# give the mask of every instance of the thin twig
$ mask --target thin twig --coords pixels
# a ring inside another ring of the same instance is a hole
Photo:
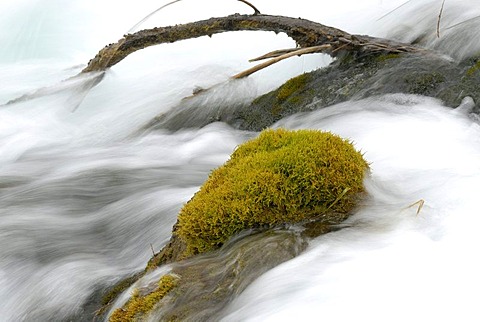
[[[162,6],[149,14],[132,27],[128,32],[129,33],[135,32],[137,28],[152,16],[161,10],[175,3],[182,1],[183,0],[174,0],[176,1],[172,1]]]
[[[416,205],[418,205],[418,206],[417,210],[416,215],[418,215],[423,207],[425,202],[423,199],[421,199],[416,202],[408,206],[407,208],[410,208]]]
[[[401,5],[392,10],[381,17],[376,20],[378,21],[382,19],[399,9],[404,6],[410,2],[412,1],[410,0],[408,1],[407,1]]]
[[[290,49],[286,49],[276,50],[263,55],[249,60],[249,62],[259,61],[262,60],[270,58],[274,58],[291,52],[299,50],[299,48],[292,48]]]
[[[150,242],[150,246],[153,256],[155,256],[155,252],[152,244]]]
[[[276,63],[282,60],[295,56],[300,56],[304,54],[307,54],[323,52],[329,49],[331,49],[331,45],[327,44],[327,45],[314,46],[305,48],[302,48],[274,58],[263,63],[257,65],[253,67],[235,75],[231,78],[237,79],[246,77],[258,71]]]
[[[254,5],[249,2],[245,0],[237,0],[239,1],[246,4],[251,7],[254,11],[254,15],[257,15],[262,13],[254,6]]]
[[[472,18],[470,18],[468,19],[453,25],[448,27],[449,28],[444,28],[444,30],[448,30],[454,28],[458,26],[472,21],[480,18],[480,16],[476,16]]]
[[[439,14],[437,22],[437,38],[440,38],[440,25],[441,17],[442,15],[445,2],[445,0],[443,0],[442,3],[442,4]]]
[[[146,16],[131,28],[128,32],[129,33],[135,32],[138,27],[155,14],[165,8],[175,3],[182,1],[183,0],[174,0],[164,5],[152,12]],[[249,6],[254,10],[254,15],[261,14],[259,10],[252,4],[249,2],[245,0],[236,0],[248,5]]]

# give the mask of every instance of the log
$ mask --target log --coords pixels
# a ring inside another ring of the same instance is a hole
[[[125,36],[117,42],[109,45],[102,49],[88,64],[82,72],[103,71],[117,64],[130,54],[147,47],[164,43],[172,43],[178,41],[232,31],[272,31],[276,33],[282,32],[286,34],[296,42],[298,49],[310,47],[323,48],[318,51],[334,57],[345,51],[352,52],[358,55],[367,55],[423,51],[420,48],[407,44],[361,35],[353,35],[338,29],[300,18],[295,18],[262,14],[256,12],[252,15],[244,15],[236,14],[224,17],[212,18],[205,20],[179,25],[142,30]]]

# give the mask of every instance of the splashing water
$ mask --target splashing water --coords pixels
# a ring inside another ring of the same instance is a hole
[[[70,80],[103,45],[116,41],[142,18],[162,5],[152,0],[137,4],[108,1],[2,1],[0,25],[0,104],[28,95],[14,103],[0,107],[0,305],[0,321],[42,321],[81,320],[94,293],[143,268],[151,255],[150,244],[157,252],[167,241],[181,205],[191,197],[213,168],[223,163],[238,144],[255,135],[218,123],[171,133],[162,129],[141,134],[138,130],[157,115],[179,107],[196,86],[205,87],[224,82],[230,76],[248,67],[247,60],[270,51],[295,45],[287,37],[270,33],[233,33],[149,48],[134,54],[107,72],[96,87],[89,86],[92,75]],[[480,285],[477,246],[477,188],[480,183],[480,127],[464,113],[446,108],[438,100],[398,94],[342,104],[307,114],[298,114],[282,120],[274,126],[293,128],[320,128],[353,140],[371,164],[372,174],[365,184],[371,196],[341,230],[314,239],[303,254],[265,273],[222,310],[221,318],[226,321],[318,320],[343,321],[356,318],[378,321],[423,320],[478,321],[475,295]],[[472,1],[446,1],[442,21],[441,38],[436,39],[436,22],[441,1],[411,1],[397,10],[393,10],[407,1],[338,1],[327,6],[303,1],[278,6],[278,1],[260,0],[253,2],[263,13],[299,16],[354,32],[420,42],[455,58],[464,58],[478,51],[478,6]],[[214,93],[203,105],[247,101],[282,84],[286,79],[329,62],[318,56],[288,60]],[[237,12],[250,13],[251,9],[235,1],[184,1],[157,13],[140,28],[184,22]],[[419,200],[425,203],[419,211]]]
[[[317,238],[303,255],[270,271],[254,283],[230,307],[225,321],[271,321],[296,319],[313,320],[318,316],[333,321],[342,321],[362,317],[375,321],[435,320],[444,321],[455,319],[470,321],[478,319],[474,295],[480,284],[476,271],[480,268],[475,253],[478,237],[475,228],[479,223],[476,213],[477,206],[475,188],[480,182],[480,127],[465,116],[442,107],[437,101],[415,97],[395,96],[344,104],[306,115],[295,116],[280,122],[277,126],[298,128],[303,127],[327,129],[353,139],[371,163],[372,175],[366,183],[367,190],[372,197],[345,224],[347,228]],[[421,200],[426,201],[421,210],[416,203]]]

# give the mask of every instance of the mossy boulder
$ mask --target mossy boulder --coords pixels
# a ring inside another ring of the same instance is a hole
[[[176,254],[177,260],[218,248],[234,235],[246,229],[265,228],[311,220],[320,220],[333,224],[338,223],[345,219],[355,205],[356,198],[363,190],[363,179],[368,166],[361,153],[355,150],[351,142],[331,133],[314,130],[304,130],[292,131],[279,129],[263,131],[258,137],[239,146],[226,163],[211,173],[207,181],[179,213],[178,220],[172,237],[184,245],[181,250],[182,254]]]
[[[239,146],[224,165],[213,171],[203,186],[181,210],[173,230],[170,242],[150,261],[146,271],[161,264],[172,262],[171,273],[162,277],[154,287],[136,291],[124,306],[114,311],[109,321],[131,321],[142,319],[151,314],[160,320],[203,320],[218,314],[233,294],[237,294],[265,271],[299,254],[307,246],[307,239],[330,231],[339,223],[348,217],[364,192],[363,179],[369,167],[362,154],[356,150],[351,142],[332,133],[316,130],[300,130],[271,129],[261,132],[259,136]],[[300,234],[298,227],[305,227]],[[294,229],[287,229],[291,226],[298,226]]]

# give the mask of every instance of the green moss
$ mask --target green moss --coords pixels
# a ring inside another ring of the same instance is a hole
[[[276,97],[278,101],[282,102],[286,100],[294,93],[303,90],[310,77],[310,74],[303,74],[289,80],[284,84],[280,87],[277,93],[277,97]]]
[[[102,301],[101,302],[102,306],[103,306],[107,305],[121,293],[125,290],[137,280],[138,280],[139,276],[138,274],[128,277],[124,279],[119,282],[102,297]]]
[[[230,160],[223,166],[212,172],[208,180],[180,212],[175,233],[186,245],[184,257],[212,250],[219,247],[233,235],[247,228],[265,228],[312,219],[321,218],[326,222],[337,223],[346,218],[347,214],[354,206],[356,196],[363,191],[363,178],[368,166],[360,153],[356,151],[350,142],[330,133],[313,130],[290,131],[282,129],[263,131],[259,137],[243,144],[233,153]]]
[[[478,72],[480,69],[480,60],[478,60],[474,65],[467,70],[466,75],[470,77],[474,76],[474,74]]]
[[[378,55],[380,56],[376,57],[377,62],[384,62],[391,59],[395,59],[400,57],[400,54],[396,53],[389,53],[391,54]]]
[[[272,115],[281,115],[285,107],[285,103],[289,103],[286,105],[298,105],[302,104],[305,99],[305,89],[307,84],[311,78],[311,74],[303,74],[289,80],[280,87],[276,92],[274,103],[272,104],[271,111]]]
[[[154,291],[142,296],[138,290],[136,290],[128,302],[121,308],[115,310],[109,318],[109,322],[130,322],[139,320],[143,316],[149,313],[159,301],[173,289],[177,284],[178,278],[171,275],[165,275],[158,281],[158,286]]]

